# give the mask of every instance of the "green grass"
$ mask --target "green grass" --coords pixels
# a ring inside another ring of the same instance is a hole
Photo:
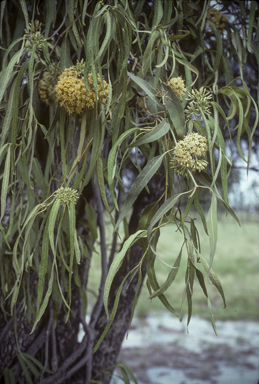
[[[258,247],[259,243],[259,233],[258,229],[259,219],[241,218],[241,229],[231,217],[221,216],[218,225],[218,240],[216,253],[214,258],[213,269],[220,279],[224,291],[227,304],[227,308],[223,309],[223,303],[221,297],[215,287],[211,284],[207,284],[209,295],[214,311],[214,315],[216,319],[239,319],[259,320],[259,281],[258,277],[259,267]],[[162,229],[157,249],[157,253],[168,264],[173,265],[178,254],[182,243],[182,236],[179,232],[175,232],[175,228],[172,224]],[[187,259],[185,251],[182,256],[181,266],[176,279],[166,293],[167,298],[176,311],[180,313]],[[164,307],[159,299],[148,300],[148,292],[145,283],[137,306],[137,315],[141,317],[145,316],[151,311],[163,311]],[[201,316],[204,318],[209,318],[206,299],[203,292],[196,278],[194,285],[193,302],[193,314]],[[200,232],[201,250],[202,254],[209,262],[209,245],[208,236],[204,233],[201,223],[196,224]],[[157,275],[160,285],[164,282],[170,269],[157,260],[155,265],[157,271]],[[184,305],[184,313],[187,314],[187,305]]]
[[[241,229],[231,216],[220,216],[218,226],[218,240],[216,253],[213,264],[213,270],[218,275],[224,290],[227,304],[227,308],[223,309],[223,303],[221,297],[215,287],[208,282],[207,286],[214,313],[215,319],[250,320],[259,320],[259,281],[258,277],[259,267],[258,247],[259,243],[259,233],[258,229],[259,217],[240,215]],[[182,244],[182,236],[179,232],[175,232],[175,226],[169,225],[162,229],[156,253],[167,263],[173,265]],[[181,265],[175,281],[165,294],[167,298],[178,314],[180,313],[184,284],[187,256],[185,250],[182,255]],[[136,316],[144,318],[151,312],[159,313],[166,310],[158,298],[148,300],[149,295],[145,282],[136,309]],[[209,318],[206,299],[196,278],[194,285],[193,302],[193,315],[198,315],[204,318]],[[99,253],[94,253],[90,273],[89,287],[94,291],[98,292],[100,277],[100,257]],[[202,256],[209,261],[209,242],[208,237],[204,232],[202,226],[198,221],[197,225],[200,236]],[[170,269],[158,260],[155,264],[157,277],[160,285],[165,281]],[[88,295],[90,306],[93,305],[94,300],[92,295]],[[107,237],[111,239],[111,228],[107,228]],[[187,315],[187,304],[182,312]]]

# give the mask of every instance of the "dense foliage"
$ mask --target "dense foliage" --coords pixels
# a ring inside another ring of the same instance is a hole
[[[182,304],[188,300],[187,325],[191,319],[193,300],[193,286],[195,279],[206,296],[215,334],[216,328],[206,284],[212,283],[226,305],[223,289],[212,267],[217,241],[217,208],[219,203],[239,222],[228,201],[228,178],[231,172],[231,151],[226,152],[226,140],[232,145],[232,136],[240,156],[248,166],[258,121],[258,111],[252,87],[244,81],[250,76],[246,63],[253,58],[259,62],[258,37],[258,6],[255,1],[245,2],[161,0],[151,2],[126,0],[97,1],[77,0],[55,1],[5,0],[0,3],[0,56],[1,60],[0,89],[1,140],[0,149],[1,181],[1,244],[0,248],[1,298],[0,337],[2,345],[0,372],[5,383],[26,382],[72,382],[109,382],[115,364],[121,341],[116,346],[111,368],[101,357],[101,349],[108,351],[109,329],[121,319],[115,314],[121,311],[129,313],[121,332],[123,337],[130,324],[145,274],[151,299],[159,299],[172,314],[182,319],[184,314],[174,309],[176,303],[168,303],[166,292],[172,285],[180,268],[186,268]],[[156,251],[160,228],[172,223],[172,247],[175,229],[181,232],[183,241],[177,257],[168,267],[168,275],[162,285],[158,283],[154,265],[156,257],[163,261]],[[99,242],[101,255],[101,275],[99,291],[93,309],[89,304],[88,275]],[[203,255],[195,220],[199,217],[210,240],[210,255]],[[209,197],[210,206],[207,215],[200,202],[205,191]],[[86,332],[82,342],[76,342],[80,323]],[[119,365],[125,382],[132,374],[125,366]],[[113,228],[112,240],[106,238],[107,220]],[[248,152],[244,152],[240,141],[244,135],[248,143]],[[188,260],[182,260],[182,247],[187,248]],[[62,343],[64,325],[68,344]],[[90,322],[85,321],[86,314],[90,315]],[[7,354],[8,343],[13,345]]]

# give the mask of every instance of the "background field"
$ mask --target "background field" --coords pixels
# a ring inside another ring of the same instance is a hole
[[[207,285],[216,320],[230,319],[235,320],[259,320],[259,281],[258,277],[259,265],[258,247],[259,243],[259,215],[255,216],[240,214],[241,229],[231,216],[220,215],[218,229],[218,242],[217,249],[213,264],[213,269],[217,274],[223,287],[227,303],[227,308],[223,310],[223,304],[220,296],[212,284]],[[158,255],[168,264],[173,265],[182,244],[182,235],[175,231],[175,226],[169,225],[162,228],[157,251]],[[175,281],[166,293],[167,298],[176,311],[180,314],[181,303],[184,286],[187,254],[183,251],[181,266]],[[161,302],[156,298],[150,301],[145,282],[136,309],[136,315],[143,318],[153,311],[157,315],[165,309]],[[196,279],[194,284],[193,305],[193,314],[205,318],[209,318],[206,299]],[[90,285],[95,291],[98,287],[100,276],[100,257],[97,249],[97,253],[94,253],[90,276]],[[200,235],[202,256],[209,260],[209,244],[208,237],[204,232],[201,224],[197,223]],[[160,284],[164,282],[170,269],[157,260],[156,265],[157,276]],[[93,302],[93,298],[89,294],[90,306]],[[184,306],[184,314],[187,314],[187,306]],[[112,236],[109,229],[107,236]]]

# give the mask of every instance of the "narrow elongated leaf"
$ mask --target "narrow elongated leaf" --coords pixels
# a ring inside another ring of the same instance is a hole
[[[147,253],[145,258],[147,265],[147,273],[148,277],[147,284],[149,291],[150,295],[152,295],[152,291],[151,288],[155,291],[159,291],[160,287],[157,280],[154,267],[155,257],[155,256],[152,250],[153,249],[154,249],[152,246],[152,249],[150,248]],[[168,301],[166,297],[162,292],[161,294],[157,296],[159,300],[160,300],[167,310],[168,310],[173,314],[178,317],[179,317],[174,309]],[[153,237],[152,241],[155,238]],[[148,247],[148,243],[147,241],[147,245]]]
[[[185,117],[183,107],[180,101],[173,91],[170,86],[164,86],[165,89],[167,93],[165,99],[165,104],[170,120],[172,123],[176,131],[177,135],[177,137],[181,139],[186,134],[185,121]]]
[[[97,62],[102,56],[105,52],[106,49],[107,51],[107,46],[109,41],[111,37],[112,29],[112,25],[110,12],[107,12],[105,16],[106,20],[106,34],[101,47],[100,48],[97,57],[95,58],[95,62]],[[113,26],[115,25],[114,23]]]
[[[180,265],[182,252],[182,247],[180,251],[180,252],[175,262],[173,267],[169,273],[167,278],[164,284],[157,290],[150,295],[149,299],[151,299],[160,295],[166,291],[172,284],[174,281],[179,269]]]
[[[107,315],[107,319],[109,317],[108,308],[108,299],[112,282],[121,265],[126,254],[130,247],[140,238],[146,236],[146,231],[144,230],[138,230],[138,231],[129,237],[125,242],[121,250],[116,256],[113,261],[110,268],[106,279],[104,291],[104,307]]]
[[[195,267],[190,259],[188,261],[188,265],[186,273],[186,293],[188,305],[188,310],[187,327],[189,324],[191,319],[192,313],[192,302],[193,288],[195,272]]]
[[[207,225],[209,237],[210,251],[210,260],[209,269],[210,271],[212,265],[214,256],[215,255],[217,240],[217,199],[215,195],[216,194],[212,194],[211,205],[208,214],[207,221]]]
[[[180,196],[184,194],[189,193],[189,190],[188,192],[182,193],[175,195],[170,198],[163,204],[161,206],[155,214],[150,222],[147,235],[148,239],[150,239],[152,230],[154,225],[169,211],[173,208],[176,202],[179,198]]]
[[[125,202],[122,208],[117,222],[115,227],[115,231],[117,229],[120,223],[126,215],[130,209],[140,193],[150,180],[159,168],[162,162],[164,155],[165,154],[154,157],[149,163],[148,163],[134,181],[131,188],[129,193],[126,198]]]
[[[108,178],[108,182],[112,198],[114,203],[117,210],[119,210],[115,193],[114,188],[114,178],[116,171],[117,166],[116,161],[116,156],[119,145],[127,138],[130,134],[139,129],[138,127],[135,127],[123,133],[116,142],[112,148],[109,154],[107,164]]]
[[[1,103],[3,96],[6,90],[6,88],[10,79],[13,75],[13,70],[14,66],[19,60],[22,54],[21,50],[17,51],[19,52],[16,52],[10,61],[7,67],[1,72],[0,83],[0,103]]]
[[[126,280],[130,275],[132,272],[133,274],[133,270],[130,270],[124,278],[118,290],[116,295],[114,304],[113,309],[108,322],[102,334],[96,344],[93,350],[93,353],[95,353],[98,349],[100,345],[107,333],[113,321],[117,311],[120,295],[124,284]],[[106,313],[108,313],[108,308],[107,311]]]
[[[1,221],[5,213],[6,206],[6,202],[9,184],[10,168],[11,164],[10,163],[10,158],[11,150],[10,145],[7,152],[7,154],[5,164],[4,173],[2,182],[1,201],[1,215],[0,219]]]
[[[56,255],[56,252],[54,244],[54,231],[56,220],[57,215],[60,207],[60,200],[58,199],[56,199],[51,209],[50,215],[48,228],[49,238],[50,243],[53,254]]]
[[[28,370],[28,369],[23,358],[19,353],[18,356],[19,363],[21,367],[25,377],[27,383],[29,384],[33,384],[33,382]]]
[[[39,266],[39,276],[38,283],[37,304],[37,313],[39,310],[43,294],[45,278],[47,272],[49,255],[49,235],[47,230],[45,230],[43,235],[42,244],[41,260]],[[49,223],[49,219],[48,219],[46,224],[46,228],[48,228]]]
[[[226,301],[223,289],[219,279],[215,272],[211,269],[209,270],[209,266],[207,262],[202,256],[203,255],[199,255],[204,269],[207,274],[209,272],[209,278],[220,294],[222,298],[224,306],[225,309],[226,307]]]
[[[200,285],[204,293],[207,298],[207,302],[209,311],[210,313],[211,321],[215,334],[218,335],[217,332],[214,317],[211,304],[209,299],[207,290],[203,275],[199,269],[195,267],[196,275]]]
[[[42,317],[47,307],[52,291],[54,276],[54,265],[55,263],[53,262],[51,270],[51,274],[50,279],[48,284],[48,288],[42,304],[37,314],[31,333],[33,333],[36,327],[36,326]]]
[[[128,76],[143,90],[147,93],[147,95],[151,98],[154,103],[160,106],[158,99],[155,97],[156,91],[148,82],[134,75],[129,72],[127,72]]]
[[[170,128],[170,124],[165,121],[167,120],[162,120],[162,122],[157,125],[153,130],[144,135],[139,139],[129,146],[130,147],[137,147],[143,144],[144,144],[156,141],[162,137],[168,132]]]

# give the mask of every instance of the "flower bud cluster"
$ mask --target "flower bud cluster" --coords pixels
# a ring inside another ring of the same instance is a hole
[[[55,93],[55,88],[56,78],[59,71],[59,69],[56,65],[52,64],[48,67],[48,68],[43,74],[42,79],[39,81],[38,86],[38,90],[40,97],[42,101],[49,105],[51,101],[55,99],[56,94]]]
[[[211,93],[206,91],[202,86],[199,90],[192,90],[191,93],[188,93],[188,99],[186,100],[191,100],[185,112],[189,114],[193,114],[197,117],[201,115],[200,109],[206,114],[210,114],[209,108],[212,97]]]
[[[61,105],[65,107],[71,115],[81,115],[84,111],[86,107],[90,108],[94,106],[96,102],[96,97],[92,73],[88,73],[88,77],[89,89],[87,89],[85,85],[84,74],[84,63],[81,62],[76,65],[69,68],[64,69],[55,88],[56,95]],[[108,95],[109,87],[106,81],[101,79],[100,75],[98,73],[97,77],[98,83],[98,100],[103,103],[106,101]]]
[[[222,14],[221,13],[220,11],[215,8],[213,8],[209,10],[207,14],[208,16],[208,21],[211,28],[211,21],[212,23],[213,21],[221,32],[224,28],[225,27],[226,15]]]
[[[71,202],[75,204],[78,198],[78,193],[74,190],[68,187],[66,188],[61,187],[55,192],[55,196],[57,200],[58,198],[63,206],[67,205]]]
[[[167,82],[167,85],[171,87],[171,88],[179,99],[181,102],[186,91],[185,85],[184,81],[180,75],[180,77],[172,78]]]
[[[143,98],[139,96],[137,96],[136,104],[137,104],[139,111],[142,111],[146,109],[144,103]]]
[[[200,172],[206,168],[208,163],[204,158],[208,150],[208,146],[207,139],[203,136],[198,133],[190,133],[182,140],[178,141],[174,149],[174,158],[171,162],[172,167],[176,172],[184,177],[189,177],[188,170],[192,172],[198,171]]]
[[[34,45],[36,45],[36,52],[38,53],[42,48],[42,44],[44,40],[44,38],[41,34],[41,24],[37,19],[34,23],[34,24],[29,23],[28,29],[26,30],[25,28],[25,47],[28,51],[32,51]]]

